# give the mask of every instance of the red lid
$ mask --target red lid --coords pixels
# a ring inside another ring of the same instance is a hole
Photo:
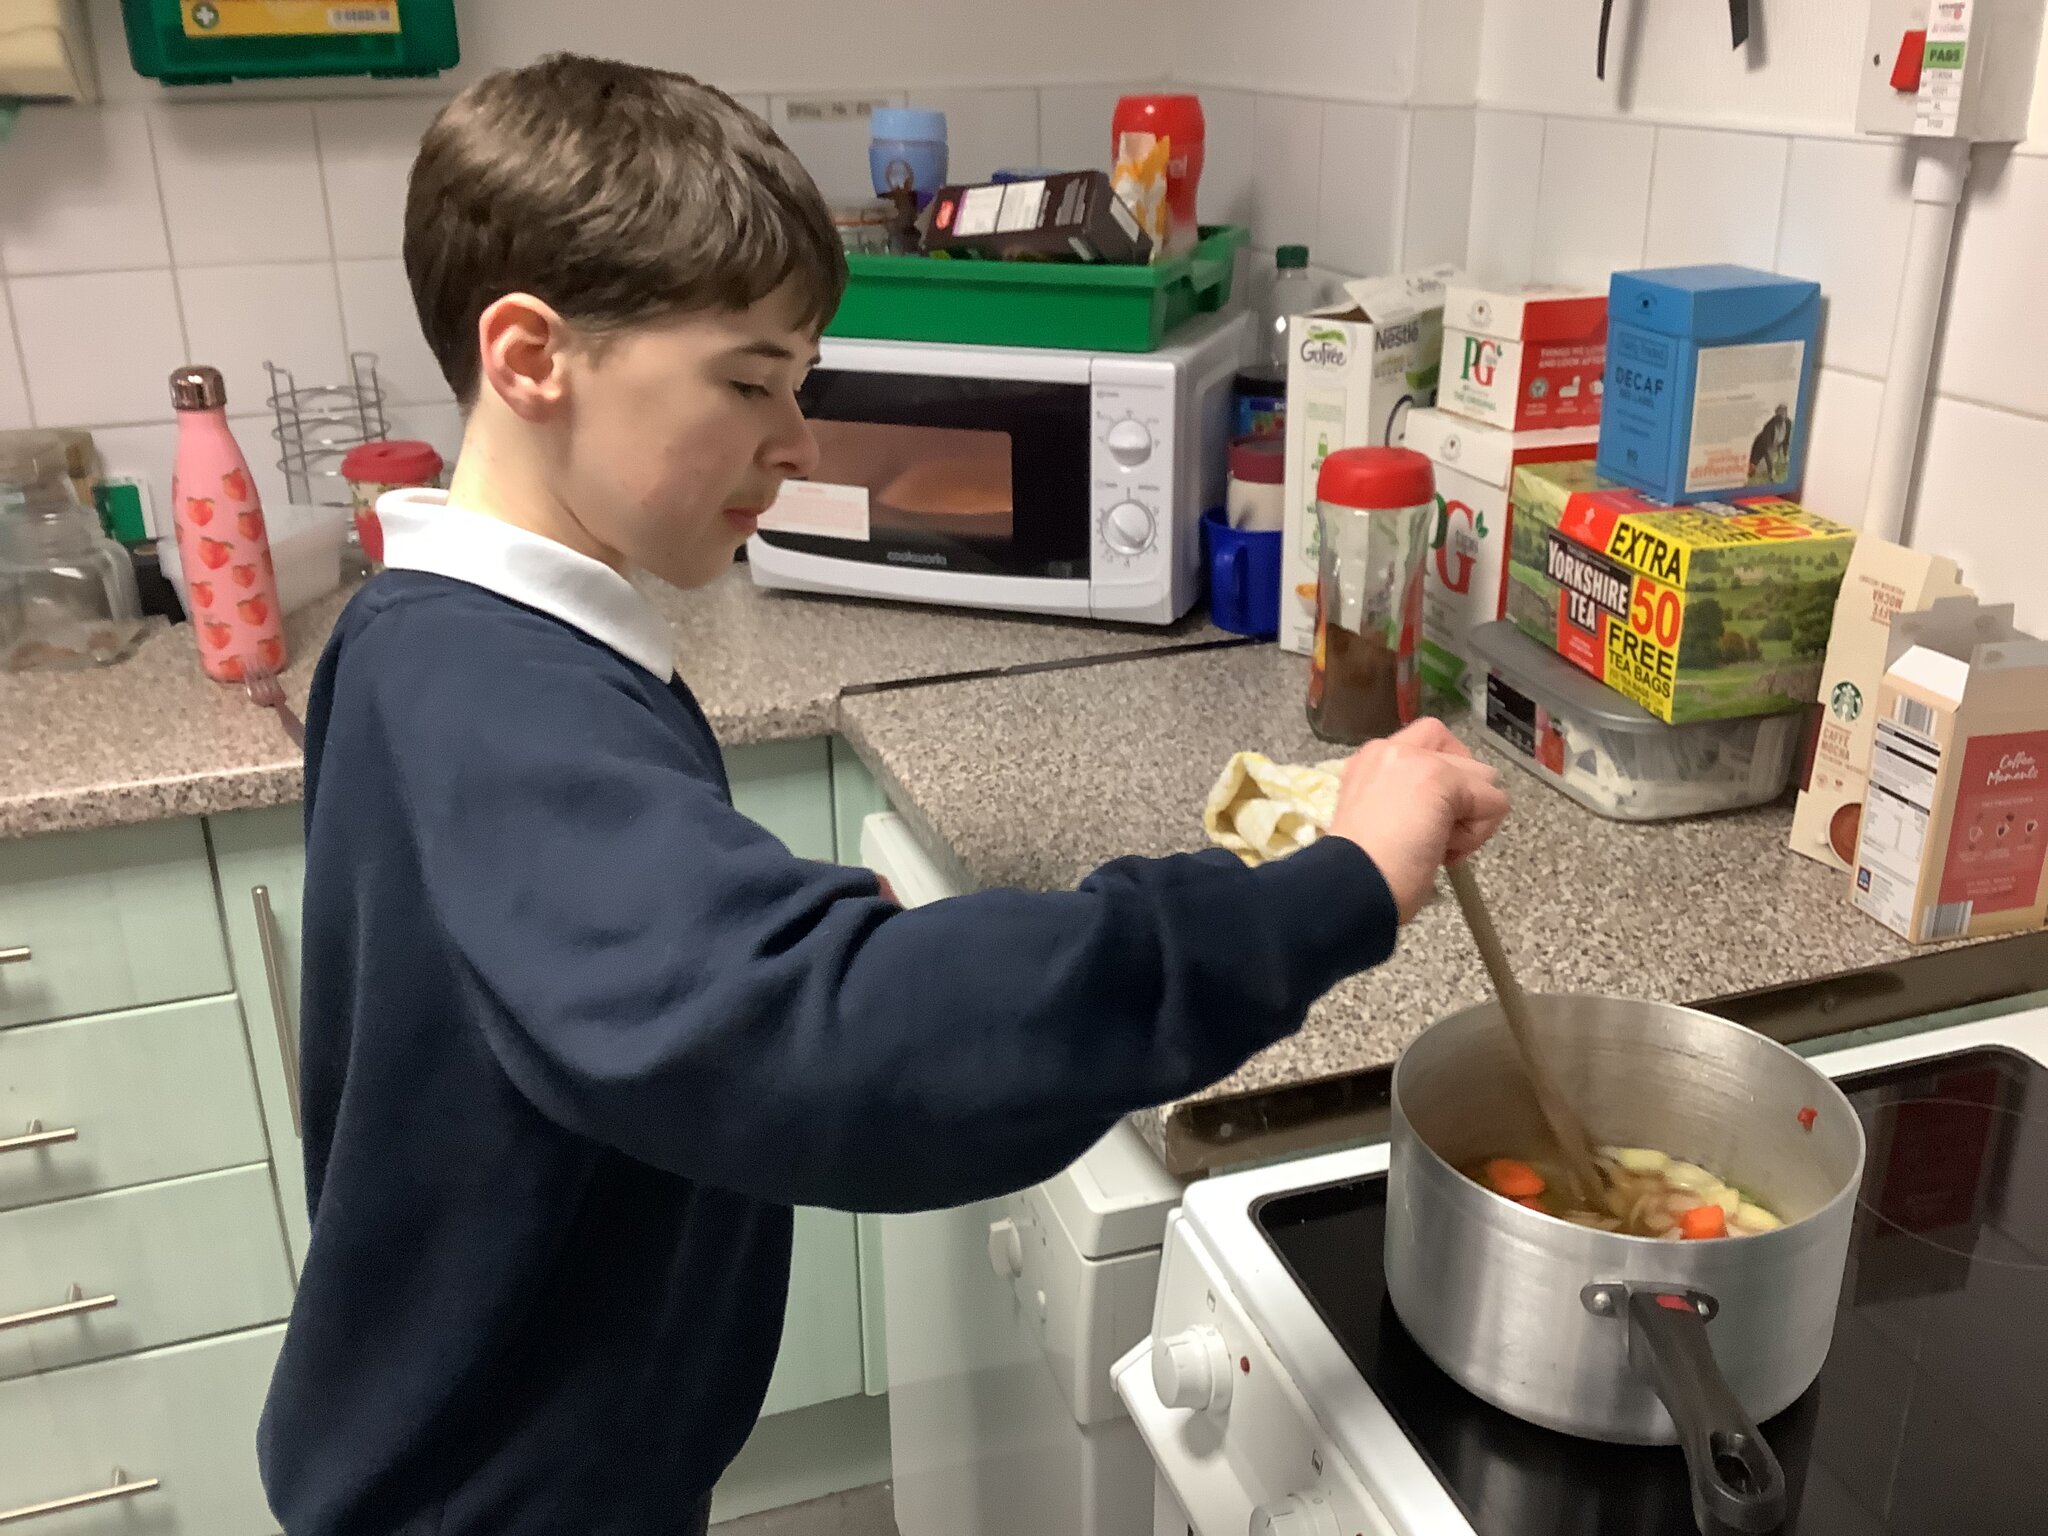
[[[1431,503],[1435,495],[1431,461],[1419,452],[1403,448],[1373,446],[1341,449],[1328,455],[1321,466],[1317,486],[1317,498],[1345,506],[1370,509],[1398,509]]]
[[[395,486],[426,485],[438,480],[443,468],[443,459],[429,443],[411,440],[386,440],[362,444],[349,452],[342,461],[341,474],[348,481]]]
[[[1260,484],[1284,484],[1285,440],[1277,435],[1242,437],[1231,444],[1229,452],[1229,476],[1241,482]]]

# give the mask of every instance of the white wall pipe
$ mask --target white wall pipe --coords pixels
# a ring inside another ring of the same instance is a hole
[[[1956,214],[1969,175],[1971,144],[1963,139],[1915,139],[1912,212],[1906,261],[1880,410],[1874,460],[1862,526],[1864,531],[1894,542],[1901,540],[1920,440],[1937,326],[1948,276]]]

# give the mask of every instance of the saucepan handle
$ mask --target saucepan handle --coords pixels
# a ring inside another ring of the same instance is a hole
[[[1714,1359],[1706,1327],[1694,1300],[1683,1294],[1632,1289],[1628,1298],[1629,1355],[1634,1368],[1648,1379],[1675,1423],[1688,1467],[1695,1517],[1703,1533],[1727,1528],[1746,1533],[1774,1532],[1783,1522],[1787,1511],[1786,1483],[1779,1462],[1729,1386]]]

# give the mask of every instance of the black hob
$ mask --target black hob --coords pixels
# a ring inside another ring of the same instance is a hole
[[[2048,1069],[2014,1052],[1977,1049],[1843,1080],[1870,1139],[1867,1164],[1832,1350],[1815,1387],[1763,1429],[1786,1471],[1792,1512],[1782,1530],[1812,1536],[2048,1536]],[[1427,1360],[1397,1318],[1383,1288],[1384,1175],[1266,1199],[1254,1214],[1265,1234],[1366,1380],[1414,1442],[1480,1536],[1694,1536],[1695,1527],[1682,1457],[1676,1449],[1616,1446],[1572,1438],[1518,1420],[1469,1394]]]

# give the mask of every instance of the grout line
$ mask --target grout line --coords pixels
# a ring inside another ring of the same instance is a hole
[[[23,404],[31,426],[38,425],[35,401],[31,391],[25,350],[13,304],[11,279],[0,278],[0,312],[4,312],[12,345],[10,351],[20,384]]]
[[[2003,416],[2039,425],[2048,425],[2048,415],[2035,414],[2008,404],[2002,404],[1950,389],[1935,388],[1931,384],[1926,394],[1930,404],[1946,400]],[[1925,443],[1923,438],[1922,453],[1924,457]]]
[[[1772,271],[1783,271],[1780,255],[1785,231],[1785,221],[1789,203],[1789,193],[1792,151],[1792,140],[1788,137],[1784,139],[1784,152],[1772,252]]]
[[[185,320],[182,290],[177,281],[177,254],[168,216],[168,201],[163,187],[160,157],[157,146],[155,113],[146,110],[143,114],[151,162],[151,180],[155,190],[159,216],[162,225],[177,306],[177,319],[180,335],[180,350],[189,362],[191,353],[189,330]]]

